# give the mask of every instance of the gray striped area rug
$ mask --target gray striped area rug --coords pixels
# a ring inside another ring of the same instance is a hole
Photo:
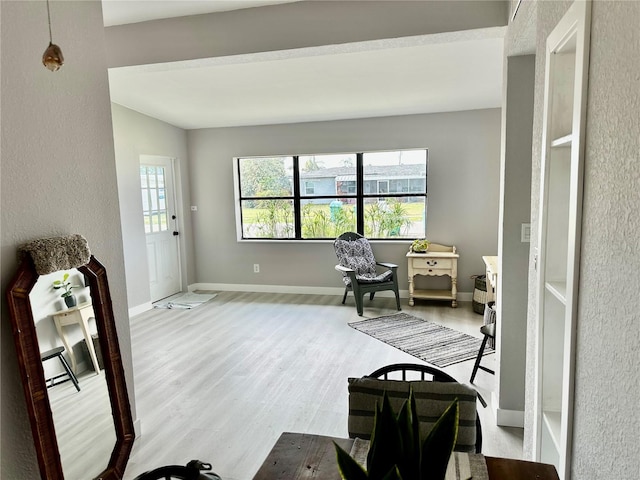
[[[455,330],[404,313],[388,315],[349,323],[351,327],[435,366],[442,367],[476,358],[482,340]],[[492,349],[487,347],[484,354],[493,353]]]

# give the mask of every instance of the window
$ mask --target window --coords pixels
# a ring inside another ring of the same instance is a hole
[[[425,236],[427,193],[427,149],[377,152],[267,157],[249,157],[237,158],[237,196],[239,219],[243,239],[333,239],[346,231],[355,231],[373,239],[417,238]]]
[[[314,195],[315,193],[315,186],[313,182],[305,182],[305,194],[308,195]]]
[[[165,171],[163,167],[159,166],[140,166],[140,176],[145,233],[154,233],[169,230],[166,198],[165,179]]]

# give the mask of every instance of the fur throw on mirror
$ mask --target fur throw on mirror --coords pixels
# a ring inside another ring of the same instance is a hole
[[[91,254],[87,241],[82,235],[76,234],[60,237],[45,238],[32,241],[19,247],[18,252],[21,261],[26,255],[30,255],[34,263],[36,271],[40,276],[62,270],[67,270],[83,266],[89,262]]]

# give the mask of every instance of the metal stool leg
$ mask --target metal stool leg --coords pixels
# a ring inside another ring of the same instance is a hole
[[[79,382],[78,384],[77,378],[74,373],[71,369],[68,363],[62,354],[61,353],[58,357],[62,363],[63,367],[77,390],[78,391],[80,391]]]
[[[485,334],[482,341],[472,372],[470,380],[470,384],[474,381],[477,371],[479,368],[488,372],[494,375],[494,371],[485,367],[480,365],[481,360],[488,340],[490,336]]]

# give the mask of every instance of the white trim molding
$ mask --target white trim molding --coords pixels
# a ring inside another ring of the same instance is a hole
[[[132,317],[140,314],[153,308],[153,306],[151,302],[146,302],[146,303],[136,306],[129,308],[129,317]]]
[[[246,292],[269,293],[301,294],[324,295],[334,295],[339,296],[344,294],[344,289],[340,287],[291,286],[287,285],[240,284],[204,283],[194,283],[189,286],[189,291],[203,290],[212,291],[233,291]],[[458,300],[471,302],[473,293],[469,292],[458,292]],[[382,297],[394,297],[393,292],[389,291],[376,292],[376,295]],[[400,290],[399,293],[401,298],[408,299],[408,290]]]
[[[512,410],[502,409],[498,407],[499,403],[499,398],[492,391],[492,404],[494,413],[496,420],[496,425],[506,427],[515,427],[524,428],[524,411],[520,410]]]

